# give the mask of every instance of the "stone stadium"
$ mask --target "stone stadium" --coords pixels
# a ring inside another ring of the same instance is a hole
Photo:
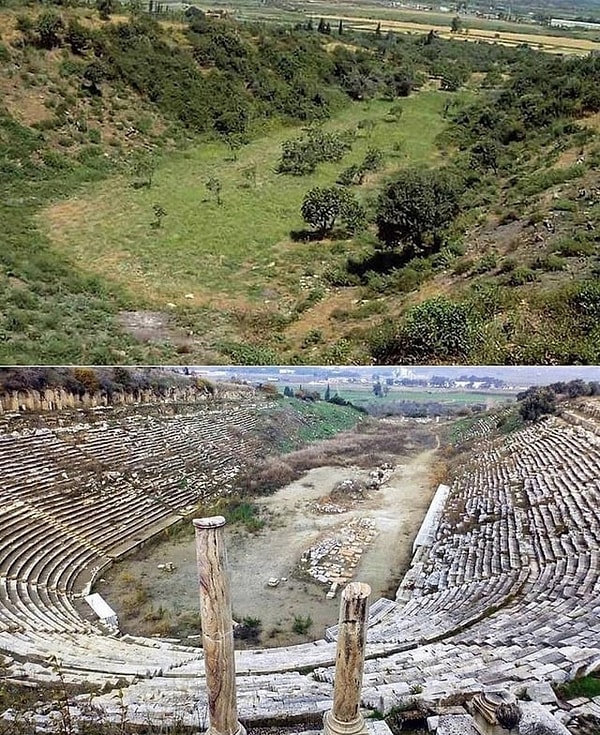
[[[469,447],[457,470],[439,486],[414,542],[412,560],[393,599],[373,600],[370,607],[360,705],[366,713],[428,712],[430,729],[443,733],[508,733],[487,710],[496,701],[518,701],[522,711],[519,733],[600,733],[600,696],[557,699],[556,687],[600,671],[600,399],[582,398],[563,403],[560,413],[501,436],[492,417],[483,417],[463,439]],[[0,682],[43,692],[45,686],[86,687],[95,694],[75,693],[59,708],[42,701],[24,714],[10,707],[0,714],[0,732],[77,732],[77,723],[94,719],[162,732],[201,732],[209,727],[203,649],[168,640],[123,634],[81,612],[96,579],[117,559],[190,514],[200,501],[227,492],[244,462],[258,450],[252,430],[268,403],[255,391],[239,387],[214,401],[200,395],[180,395],[163,398],[157,411],[139,403],[118,414],[102,406],[76,411],[63,396],[39,397],[27,408],[51,410],[42,425],[34,411],[22,411],[22,396],[4,402],[0,422]],[[237,708],[240,721],[248,728],[291,725],[310,730],[331,707],[339,626],[332,625],[319,640],[286,647],[238,650],[235,654]],[[368,720],[371,733],[388,729],[384,722]],[[73,730],[65,730],[65,707]],[[177,399],[180,410],[169,410]]]

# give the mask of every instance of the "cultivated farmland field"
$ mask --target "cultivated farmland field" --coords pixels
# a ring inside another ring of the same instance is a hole
[[[459,34],[451,34],[450,27],[453,14],[400,8],[384,8],[367,2],[333,3],[326,0],[316,0],[305,5],[286,4],[268,5],[255,3],[250,0],[232,0],[228,2],[211,3],[206,1],[194,4],[206,10],[219,6],[240,20],[283,22],[305,22],[308,18],[329,20],[334,28],[341,18],[348,29],[373,31],[379,23],[381,32],[393,31],[401,33],[422,34],[433,30],[442,38],[454,38],[474,42],[483,41],[511,46],[526,44],[538,50],[551,53],[585,55],[591,51],[600,49],[600,32],[587,30],[551,28],[538,25],[496,20],[467,16],[463,17],[463,28]]]

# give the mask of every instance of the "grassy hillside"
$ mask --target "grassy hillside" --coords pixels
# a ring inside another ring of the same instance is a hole
[[[529,85],[542,85],[543,74],[557,75],[531,50],[390,34],[355,34],[249,25],[199,16],[184,22],[118,15],[104,21],[87,8],[35,6],[0,10],[0,129],[1,207],[7,245],[0,254],[0,358],[4,363],[199,362],[582,362],[597,361],[597,341],[589,327],[596,311],[597,126],[595,100],[553,112],[540,124],[525,120],[522,139],[503,144],[490,165],[489,150],[476,152],[478,132],[468,110],[494,104],[504,85],[530,73]],[[432,252],[386,251],[377,235],[378,197],[387,183],[408,167],[447,169],[461,181],[460,214]],[[347,168],[360,166],[372,154],[378,162],[345,190],[367,211],[366,227],[319,233],[302,221],[301,206],[308,189],[333,186]],[[283,145],[316,127],[339,135],[350,150],[301,177],[277,173]],[[463,322],[468,333],[450,352],[446,343],[411,345],[411,333],[436,332],[444,332]],[[585,60],[573,71],[583,86],[572,95],[588,94],[584,81],[594,62]],[[428,301],[443,294],[442,312]]]

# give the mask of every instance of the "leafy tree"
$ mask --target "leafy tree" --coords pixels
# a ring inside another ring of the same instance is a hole
[[[305,195],[301,210],[302,216],[305,221],[323,235],[331,231],[339,218],[351,231],[357,230],[364,222],[366,216],[363,209],[353,194],[346,189],[336,186],[328,188],[314,187]]]
[[[407,169],[398,175],[383,191],[378,198],[376,218],[379,239],[385,248],[393,249],[402,244],[410,255],[439,250],[442,244],[446,228],[454,221],[460,210],[460,189],[456,180],[443,170],[431,170]]]
[[[42,48],[50,50],[61,45],[62,39],[62,34],[64,30],[64,24],[60,15],[52,11],[44,11],[37,19],[35,23],[34,28],[37,34],[38,41],[38,45]]]
[[[522,401],[519,410],[520,415],[525,421],[532,422],[537,421],[541,416],[556,413],[556,401],[554,392],[550,389],[546,387],[541,387],[530,391]]]
[[[73,373],[74,377],[83,387],[88,393],[92,394],[96,392],[100,389],[100,382],[94,369],[88,368],[80,367],[78,368],[74,368]]]
[[[462,26],[462,24],[461,20],[459,16],[454,16],[451,22],[451,26],[450,26],[452,34],[453,33],[457,33],[461,30]]]
[[[339,20],[338,29],[338,35],[340,35],[340,37],[343,33],[343,23],[342,19]]]
[[[113,382],[125,388],[131,387],[133,380],[132,375],[128,369],[122,366],[117,366],[112,369],[113,378]]]

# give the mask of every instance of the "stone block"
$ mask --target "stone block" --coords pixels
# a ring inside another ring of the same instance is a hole
[[[481,735],[473,719],[470,715],[440,715],[438,720],[437,735]]]
[[[558,702],[557,698],[551,686],[548,682],[538,682],[528,686],[526,689],[528,695],[531,701],[543,704],[557,704]]]

